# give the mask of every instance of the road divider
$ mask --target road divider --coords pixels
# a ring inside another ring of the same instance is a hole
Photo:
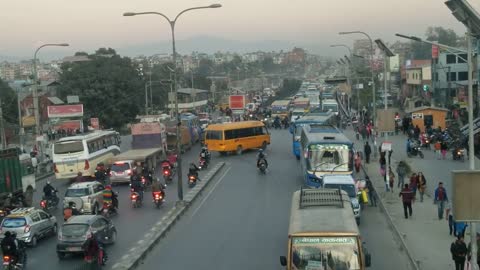
[[[195,187],[190,190],[184,197],[184,203],[179,203],[169,210],[166,215],[161,218],[157,223],[153,225],[151,230],[146,233],[143,238],[138,241],[135,246],[130,249],[121,259],[112,266],[112,270],[127,270],[136,269],[140,264],[143,259],[153,248],[167,233],[185,212],[189,207],[201,193],[206,186],[211,182],[219,171],[225,166],[225,162],[221,162],[217,164],[198,182]]]

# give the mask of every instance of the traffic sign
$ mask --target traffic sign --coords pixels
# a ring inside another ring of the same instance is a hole
[[[392,142],[388,142],[386,141],[382,143],[381,148],[382,152],[388,151],[392,151]]]

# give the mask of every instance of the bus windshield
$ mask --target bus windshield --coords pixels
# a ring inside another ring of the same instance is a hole
[[[291,268],[297,270],[322,269],[331,269],[360,270],[360,253],[358,248],[357,239],[354,237],[344,237],[338,236],[336,237],[296,237],[292,238]]]
[[[334,112],[338,112],[338,105],[336,104],[323,104],[323,110],[332,110]]]
[[[324,171],[328,171],[333,170],[337,172],[348,171],[349,169],[349,149],[348,145],[344,144],[310,144],[308,150],[307,165],[309,170]]]
[[[55,143],[54,148],[54,154],[63,154],[74,153],[83,152],[84,150],[83,144],[82,141],[70,141],[68,142],[59,142]]]

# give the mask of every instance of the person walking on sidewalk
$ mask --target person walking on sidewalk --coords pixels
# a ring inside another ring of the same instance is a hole
[[[415,198],[414,198],[412,190],[410,189],[408,184],[405,184],[403,189],[402,190],[399,194],[399,197],[402,197],[403,206],[404,210],[405,219],[408,219],[409,215],[411,218],[412,214],[412,203],[414,202]],[[408,212],[407,214],[407,210],[408,208]]]
[[[376,192],[373,187],[373,185],[369,177],[367,175],[366,180],[366,186],[369,198],[370,204],[372,206],[376,207],[377,205],[377,196]]]
[[[450,249],[452,256],[453,261],[454,259],[455,266],[455,270],[464,270],[465,263],[468,250],[463,238],[460,234],[457,238],[457,240],[452,243]]]
[[[446,206],[446,220],[448,220],[449,232],[449,234],[455,236],[457,235],[456,226],[455,222],[453,218],[453,210],[450,203]]]
[[[442,159],[444,160],[446,159],[447,149],[448,151],[448,146],[446,141],[442,141],[441,144],[441,151]]]
[[[434,145],[435,153],[437,159],[440,160],[441,158],[441,142],[438,140],[437,140]]]
[[[397,186],[399,189],[403,187],[404,185],[404,179],[407,173],[407,169],[405,163],[402,161],[400,161],[398,165],[396,170],[398,177],[398,182]]]
[[[394,192],[393,187],[394,187],[395,175],[393,172],[392,168],[389,165],[389,183],[390,191],[393,193]]]
[[[420,195],[420,202],[423,202],[423,199],[424,195],[427,185],[425,177],[422,172],[419,172],[418,175],[417,180],[418,178],[418,188]]]
[[[443,182],[439,182],[438,186],[435,190],[434,195],[434,203],[437,204],[438,210],[438,216],[439,220],[443,219],[443,212],[445,208],[445,204],[448,203],[448,199],[446,190],[443,186]]]
[[[372,150],[368,142],[369,141],[365,142],[364,151],[366,159],[366,163],[369,164],[370,159],[370,155]]]
[[[361,162],[361,158],[360,153],[356,153],[355,156],[355,163],[354,161],[355,169],[356,173],[359,173],[360,172]]]
[[[409,186],[413,193],[414,198],[416,198],[416,194],[418,185],[418,177],[416,173],[413,173],[410,178],[410,182]]]

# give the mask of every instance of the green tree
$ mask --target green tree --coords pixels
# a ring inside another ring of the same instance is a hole
[[[0,79],[0,98],[2,103],[2,107],[3,117],[6,122],[13,123],[17,123],[18,121],[17,96],[15,92],[7,83]]]
[[[432,26],[427,28],[425,34],[426,40],[438,42],[438,43],[454,47],[459,45],[458,42],[460,38],[452,29],[446,29],[442,27]],[[431,44],[421,43],[423,42],[411,41],[411,47],[414,59],[431,59]]]
[[[89,55],[90,61],[67,63],[62,64],[62,72],[60,76],[59,96],[64,98],[68,95],[79,95],[80,101],[84,104],[85,118],[98,117],[102,126],[109,128],[120,128],[126,123],[132,121],[139,112],[143,109],[141,105],[145,97],[143,93],[144,85],[137,69],[129,58],[119,56],[113,49],[100,48],[95,54]]]

